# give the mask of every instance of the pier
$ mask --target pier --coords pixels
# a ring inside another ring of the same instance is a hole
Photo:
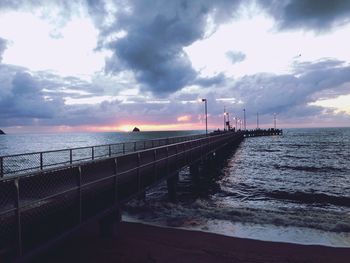
[[[121,217],[120,205],[133,198],[143,196],[145,192],[162,182],[166,180],[170,199],[176,201],[176,187],[179,171],[185,167],[190,165],[190,172],[194,177],[198,171],[199,165],[219,156],[221,152],[239,145],[245,137],[278,135],[283,134],[281,130],[263,130],[234,132],[230,131],[205,135],[199,135],[105,145],[7,156],[0,156],[0,261],[26,261],[79,229],[83,226],[94,221],[99,222],[101,235],[110,236],[114,234],[114,227]]]

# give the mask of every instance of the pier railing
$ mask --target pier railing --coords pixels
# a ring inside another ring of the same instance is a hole
[[[23,174],[42,170],[52,168],[75,164],[81,162],[105,158],[151,148],[197,139],[205,137],[205,134],[200,134],[198,135],[194,135],[155,139],[125,142],[113,144],[98,145],[94,146],[72,148],[68,149],[55,150],[18,154],[12,155],[0,156],[0,179],[6,177],[15,175],[15,176]]]
[[[9,176],[0,181],[0,261],[9,262],[6,260],[35,252],[40,246],[44,246],[77,228],[82,224],[95,219],[113,210],[122,202],[126,201],[179,171],[183,167],[204,158],[212,153],[232,144],[237,144],[243,139],[243,135],[238,133],[225,133],[213,136],[188,136],[184,138],[173,138],[157,140],[157,142],[165,145],[120,155],[73,164],[55,169],[48,169],[20,176]],[[195,138],[189,141],[190,137]]]

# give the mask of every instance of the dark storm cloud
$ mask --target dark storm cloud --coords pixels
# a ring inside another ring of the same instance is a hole
[[[193,83],[197,78],[198,73],[193,69],[190,61],[183,49],[183,48],[204,37],[207,23],[208,16],[213,17],[215,23],[224,21],[226,19],[232,19],[234,12],[239,2],[240,1],[130,1],[130,6],[124,10],[119,11],[115,16],[115,22],[109,27],[102,30],[101,38],[105,39],[113,33],[123,30],[127,33],[125,37],[109,42],[106,46],[113,51],[113,55],[106,65],[107,72],[118,72],[122,70],[130,70],[134,73],[136,78],[142,85],[143,89],[149,90],[158,95],[162,95],[171,93]],[[96,1],[89,1],[93,3],[93,10],[104,10],[101,4],[98,5]]]
[[[350,1],[346,0],[261,0],[256,1],[271,14],[277,21],[281,29],[297,29],[302,28],[320,31],[326,31],[335,26],[341,25],[350,21]]]
[[[240,52],[239,52],[230,51],[226,53],[227,58],[231,61],[232,64],[234,64],[244,61],[246,59],[246,55],[244,53]]]

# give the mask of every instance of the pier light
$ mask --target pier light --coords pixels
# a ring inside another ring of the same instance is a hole
[[[226,129],[226,108],[224,105],[224,111],[223,116],[224,118],[223,117],[224,123],[224,132]]]
[[[243,125],[244,123],[243,127],[245,131],[246,129],[246,109],[243,109],[244,117],[243,118],[244,122]]]
[[[233,119],[235,122],[235,129],[237,132],[237,125],[238,119],[239,118],[235,117]]]
[[[208,125],[207,118],[207,99],[203,98],[200,100],[205,103],[205,118],[206,132],[206,136],[208,133],[208,128],[207,123]]]

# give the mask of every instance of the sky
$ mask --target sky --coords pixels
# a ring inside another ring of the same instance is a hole
[[[222,129],[224,108],[229,112],[231,123],[235,126],[235,118],[242,119],[245,108],[248,128],[257,128],[256,117],[259,112],[259,128],[272,128],[275,114],[278,127],[350,127],[350,0],[190,0],[77,0],[0,0],[0,129],[11,133],[32,132],[68,132],[129,131],[135,126],[143,130],[175,130],[204,129],[205,122],[203,98],[208,100],[208,125],[210,129]]]

